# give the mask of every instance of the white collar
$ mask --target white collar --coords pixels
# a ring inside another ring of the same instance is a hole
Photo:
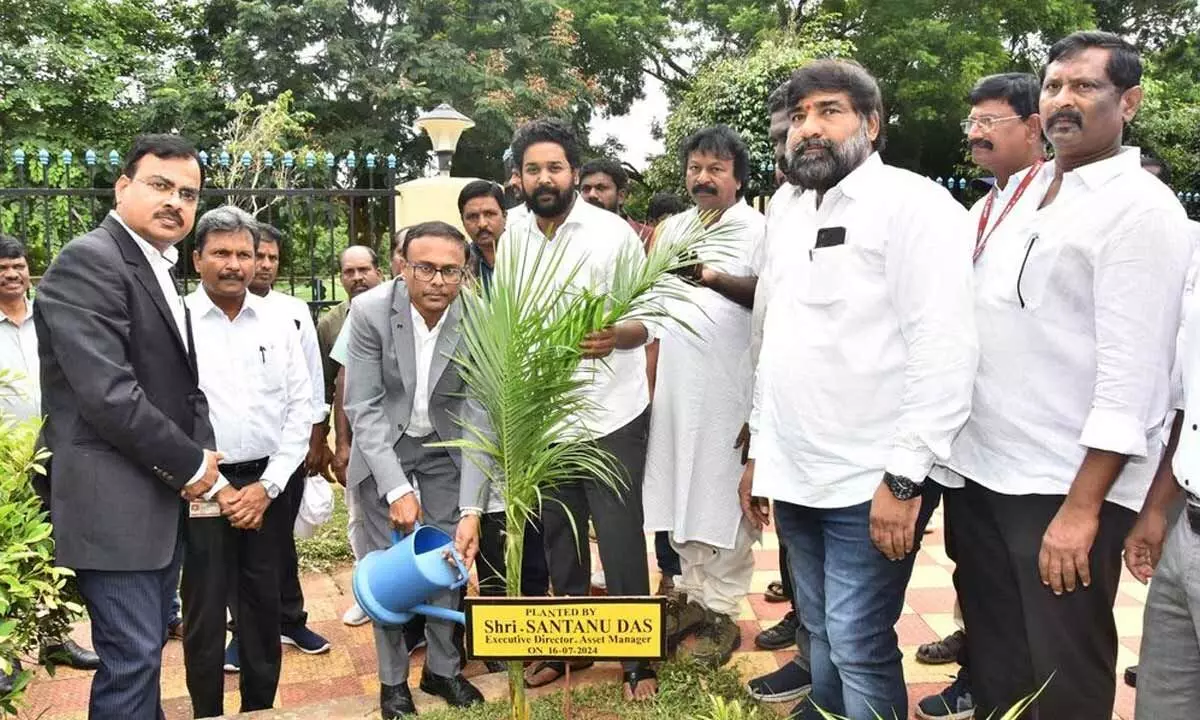
[[[174,245],[169,246],[166,250],[159,252],[155,247],[132,230],[116,210],[112,210],[109,215],[116,219],[119,223],[133,239],[149,260],[154,261],[154,255],[164,259],[173,266],[178,262],[179,254],[178,248]]]
[[[442,328],[449,313],[449,308],[443,312],[438,321],[433,328],[427,328],[426,322],[424,318],[410,299],[410,310],[412,321],[417,332],[420,332],[426,336],[430,336],[438,334]]]
[[[0,312],[0,323],[4,323],[6,322],[19,328],[32,320],[32,312],[33,300],[25,296],[26,313],[24,318],[20,324],[14,323],[7,314]]]
[[[227,317],[222,310],[215,305],[202,283],[189,297],[188,304],[196,313],[198,317],[203,317],[215,310],[223,317]],[[246,313],[256,316],[260,314],[261,305],[265,299],[252,293],[247,290],[242,306],[237,316],[238,317]]]

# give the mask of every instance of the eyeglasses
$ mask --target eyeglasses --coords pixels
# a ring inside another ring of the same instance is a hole
[[[175,185],[161,178],[155,177],[148,180],[140,178],[134,178],[135,181],[143,184],[149,187],[161,195],[169,197],[177,195],[180,201],[188,205],[193,205],[197,203],[199,198],[199,190],[194,188],[182,187],[177,188]]]
[[[998,117],[983,116],[976,118],[969,117],[959,122],[960,126],[964,134],[969,133],[973,127],[977,126],[981,131],[986,133],[992,131],[997,123],[1020,118],[1020,115],[1010,115],[1012,116]]]
[[[447,284],[456,285],[462,282],[466,274],[465,268],[454,266],[439,268],[429,264],[424,263],[410,264],[416,279],[423,281],[432,281],[435,276],[440,274],[442,278]]]

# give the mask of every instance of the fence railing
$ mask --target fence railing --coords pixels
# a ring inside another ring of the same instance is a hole
[[[384,263],[397,225],[395,206],[397,178],[395,156],[366,155],[361,162],[353,151],[343,156],[287,153],[278,158],[267,152],[256,158],[246,153],[235,159],[227,153],[199,153],[207,176],[197,209],[198,215],[221,204],[234,203],[279,229],[284,237],[279,285],[317,307],[339,303],[345,296],[339,280],[337,257],[341,250],[352,244],[368,245],[379,252]],[[113,207],[113,186],[121,170],[121,156],[114,150],[103,160],[92,150],[86,151],[80,164],[69,150],[54,158],[44,149],[29,157],[18,148],[0,166],[0,231],[20,238],[28,247],[33,275],[40,275],[60,248],[72,238],[96,226]],[[197,278],[191,261],[192,235],[181,242],[179,272],[186,290],[195,284]]]
[[[397,226],[396,203],[398,177],[396,156],[367,153],[361,160],[353,151],[340,157],[312,152],[231,156],[227,151],[199,153],[207,176],[197,212],[201,213],[220,204],[234,203],[252,212],[260,220],[278,227],[284,237],[279,282],[290,293],[306,299],[316,308],[337,303],[345,297],[339,281],[337,254],[352,243],[373,247],[384,264]],[[33,275],[40,275],[56,253],[70,239],[96,226],[113,205],[113,185],[121,171],[121,156],[114,150],[103,156],[88,149],[80,161],[67,149],[55,156],[43,148],[28,155],[20,147],[0,159],[0,231],[17,236],[29,247]],[[931,178],[968,206],[987,190],[980,181],[962,177]],[[197,281],[191,260],[192,236],[181,242],[180,274],[187,289]],[[1200,190],[1177,191],[1177,196],[1191,218],[1200,220]],[[752,199],[752,204],[762,210],[769,196]]]

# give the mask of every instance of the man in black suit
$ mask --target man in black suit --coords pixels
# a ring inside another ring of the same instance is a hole
[[[206,401],[199,389],[189,321],[173,281],[174,247],[192,228],[203,175],[196,151],[188,141],[175,135],[145,135],[137,137],[115,186],[116,207],[95,230],[71,241],[60,253],[39,284],[34,316],[39,345],[45,445],[54,453],[50,470],[51,512],[59,564],[74,569],[92,621],[93,643],[102,663],[93,680],[88,710],[91,720],[163,718],[160,701],[161,656],[181,558],[181,519],[189,502],[209,494],[218,476],[218,459]]]

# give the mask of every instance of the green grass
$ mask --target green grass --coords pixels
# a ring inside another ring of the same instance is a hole
[[[354,559],[349,546],[347,531],[348,515],[344,499],[344,489],[339,485],[331,484],[335,503],[333,515],[329,521],[317,529],[312,538],[296,540],[300,572],[330,572],[347,563],[352,563]]]
[[[659,669],[660,693],[654,701],[646,703],[632,703],[624,701],[620,684],[610,683],[579,688],[572,691],[573,717],[577,720],[671,720],[714,718],[714,697],[729,703],[737,702],[741,709],[740,714],[729,713],[720,717],[752,720],[776,716],[762,708],[746,694],[743,684],[733,666],[714,670],[687,661],[669,661]],[[490,703],[466,709],[446,709],[421,713],[421,717],[427,720],[508,720],[511,715],[507,701]],[[532,720],[555,720],[563,717],[563,695],[561,691],[532,701]]]

